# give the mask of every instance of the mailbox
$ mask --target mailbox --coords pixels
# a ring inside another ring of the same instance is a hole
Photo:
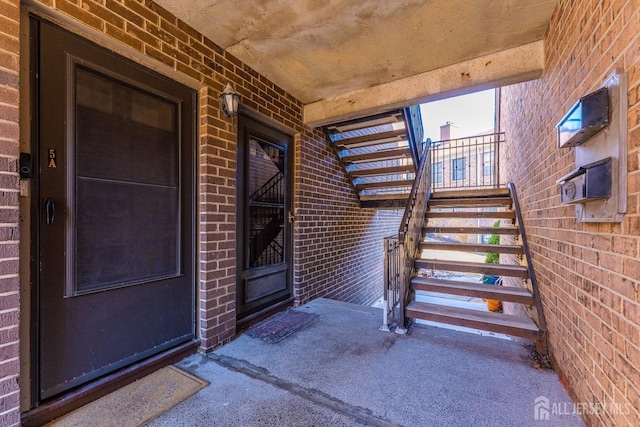
[[[612,159],[610,157],[579,167],[570,173],[559,179],[558,182],[561,186],[561,199],[562,203],[582,203],[593,200],[604,199],[611,197],[611,167]]]
[[[561,203],[575,205],[576,221],[593,223],[610,222],[622,222],[627,209],[627,168],[628,102],[627,77],[625,73],[615,70],[603,83],[599,89],[582,97],[571,108],[557,126],[557,140],[559,148],[573,150],[575,154],[575,170],[558,180]]]
[[[569,111],[557,125],[557,136],[559,148],[574,147],[582,144],[609,125],[609,92],[607,86],[596,91],[581,98]]]

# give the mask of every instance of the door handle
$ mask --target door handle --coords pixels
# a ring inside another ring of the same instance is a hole
[[[290,210],[288,213],[288,221],[289,223],[293,223],[295,221],[295,217],[294,216],[291,212]]]
[[[55,201],[51,198],[47,198],[45,201],[45,216],[46,224],[50,225],[54,223],[55,217]]]

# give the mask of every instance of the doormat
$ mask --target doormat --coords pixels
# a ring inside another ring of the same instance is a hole
[[[135,427],[144,425],[153,419],[159,416],[205,387],[209,385],[209,383],[173,366],[168,366],[119,389],[68,414],[51,422],[46,426],[63,427],[79,426],[106,427],[116,426],[123,427]]]
[[[294,310],[286,310],[276,314],[253,326],[247,329],[246,333],[250,336],[261,339],[270,343],[278,343],[306,326],[319,316],[318,314],[310,313]]]

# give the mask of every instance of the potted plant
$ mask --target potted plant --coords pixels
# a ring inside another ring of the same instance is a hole
[[[500,300],[486,299],[487,307],[489,311],[496,312],[500,312],[502,309],[502,305]],[[486,254],[485,263],[499,264],[499,254],[490,252]],[[482,282],[485,284],[495,285],[499,278],[499,276],[487,275],[483,275]],[[497,234],[492,234],[488,241],[489,244],[498,245],[500,244],[500,236]],[[492,226],[496,228],[500,226],[500,221],[498,220]]]

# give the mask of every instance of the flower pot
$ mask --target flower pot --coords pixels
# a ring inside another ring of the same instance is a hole
[[[486,299],[487,307],[488,310],[494,312],[498,312],[502,310],[502,305],[500,300]],[[495,285],[499,278],[499,276],[483,275],[482,280],[483,284]]]
[[[502,307],[501,300],[496,300],[488,299],[486,300],[487,308],[488,310],[492,312],[497,312],[501,311]]]

